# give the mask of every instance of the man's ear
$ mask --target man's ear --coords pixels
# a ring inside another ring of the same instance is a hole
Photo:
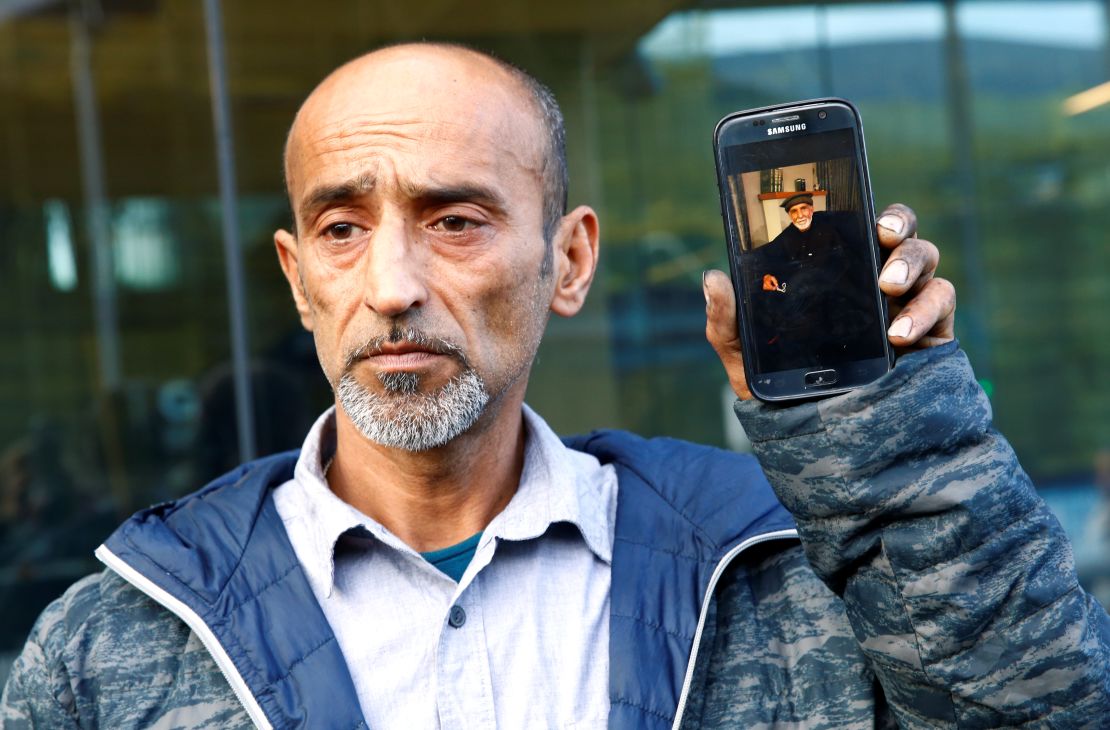
[[[309,331],[313,331],[314,322],[312,309],[308,301],[299,269],[299,253],[297,240],[292,234],[282,228],[274,233],[274,240],[280,264],[284,274],[291,288],[297,310],[304,328]]]
[[[599,247],[599,223],[596,213],[589,206],[580,206],[564,217],[551,244],[553,246],[555,286],[550,308],[554,313],[564,317],[574,316],[582,308],[597,267]]]

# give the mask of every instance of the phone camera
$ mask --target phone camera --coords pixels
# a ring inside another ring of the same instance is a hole
[[[820,119],[825,119],[827,116],[827,112],[825,111],[820,111],[818,115]]]

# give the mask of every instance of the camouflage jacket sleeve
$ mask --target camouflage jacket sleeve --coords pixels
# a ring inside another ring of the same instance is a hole
[[[1105,727],[1110,714],[1110,617],[1078,584],[1071,549],[1056,519],[1038,496],[1007,443],[991,426],[991,408],[954,343],[903,357],[891,373],[867,388],[823,401],[782,408],[752,402],[738,403],[736,408],[776,494],[797,519],[807,558],[820,578],[843,599],[852,628],[902,727]]]
[[[0,701],[0,726],[3,730],[89,728],[190,728],[196,730],[228,730],[252,727],[248,717],[202,643],[182,622],[108,570],[82,579],[43,611],[13,667]]]
[[[55,601],[39,618],[21,653],[13,665],[0,702],[0,726],[6,729],[27,728],[56,728],[60,730],[80,727],[73,690],[74,682],[61,662],[55,659],[60,653],[68,604],[64,601]],[[73,594],[89,590],[91,577],[73,587]]]

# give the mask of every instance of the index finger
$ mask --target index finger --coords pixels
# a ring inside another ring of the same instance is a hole
[[[904,204],[897,203],[889,206],[878,217],[876,224],[880,244],[885,248],[893,248],[901,244],[904,240],[916,237],[917,233],[917,217],[913,210]]]

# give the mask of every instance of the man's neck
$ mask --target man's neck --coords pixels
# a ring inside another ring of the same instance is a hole
[[[517,489],[523,467],[525,431],[520,397],[508,393],[496,402],[491,402],[477,425],[443,447],[418,453],[381,446],[366,439],[347,417],[341,406],[336,408],[336,452],[326,476],[330,488],[338,497],[384,526],[416,551],[425,552],[451,546],[481,531],[505,508]]]

